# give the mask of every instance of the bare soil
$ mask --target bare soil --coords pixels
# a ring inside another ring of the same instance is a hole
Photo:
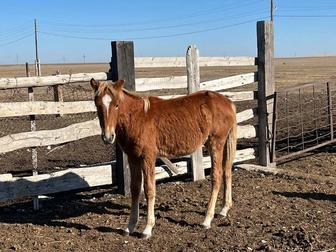
[[[127,237],[123,236],[121,228],[126,228],[130,205],[130,198],[114,194],[115,190],[107,187],[84,192],[58,194],[52,199],[42,201],[42,210],[34,213],[30,202],[4,205],[0,210],[0,231],[2,235],[0,246],[0,250],[87,251],[235,251],[320,251],[336,248],[336,185],[312,179],[301,179],[289,177],[280,177],[241,170],[235,170],[234,175],[233,191],[234,205],[227,218],[216,216],[210,230],[204,230],[199,224],[203,220],[210,191],[210,181],[191,182],[185,180],[159,184],[157,188],[157,198],[155,208],[156,224],[152,238],[146,240],[140,239],[139,234],[145,225],[145,202],[141,206],[141,216],[136,235]],[[335,168],[336,157],[335,153],[323,153],[313,157],[293,162],[288,166],[282,166],[285,170],[294,166],[306,169],[306,165],[310,163],[309,173],[336,175]],[[218,209],[222,198],[220,194]],[[318,161],[320,166],[313,166]],[[326,156],[328,161],[323,165]]]
[[[336,185],[327,180],[319,179],[313,175],[336,177],[336,150],[332,145],[324,149],[310,153],[296,160],[283,164],[278,168],[309,174],[311,178],[301,178],[286,176],[277,176],[235,169],[233,176],[233,193],[234,205],[227,219],[216,215],[211,229],[205,230],[199,224],[203,220],[210,191],[210,179],[192,183],[187,176],[164,183],[158,183],[155,209],[156,221],[153,236],[147,240],[139,239],[139,233],[144,229],[146,204],[143,199],[141,206],[141,218],[136,234],[128,237],[122,235],[121,228],[126,228],[130,205],[130,198],[116,194],[115,187],[104,187],[81,191],[69,192],[51,195],[51,199],[41,199],[42,209],[38,212],[32,211],[32,203],[30,199],[0,203],[0,251],[18,250],[59,251],[206,251],[336,251]],[[107,148],[101,142],[98,136],[68,145],[49,154],[46,148],[39,150],[40,155],[39,164],[43,172],[47,172],[49,167],[75,167],[83,163],[93,163],[112,160],[114,153],[112,148]],[[276,82],[277,88],[304,82],[328,80],[336,71],[336,57],[279,59],[276,62]],[[108,64],[48,65],[42,67],[43,74],[53,74],[58,68],[64,73],[108,71]],[[7,154],[0,157],[0,173],[14,170],[19,171],[24,167],[29,167],[29,149],[21,153]],[[202,69],[202,80],[213,79],[244,72],[250,72],[253,68],[234,68],[221,68]],[[137,77],[161,76],[175,74],[186,74],[180,69],[157,69],[151,72],[141,68],[137,73]],[[0,66],[0,76],[24,76],[24,66]],[[40,118],[40,127],[60,127],[64,122],[54,117],[52,119]],[[0,133],[4,135],[16,130],[15,124],[8,129],[8,124],[0,121]],[[66,123],[83,120],[87,118],[71,118]],[[220,194],[217,211],[223,199]],[[240,110],[246,105],[242,104]]]

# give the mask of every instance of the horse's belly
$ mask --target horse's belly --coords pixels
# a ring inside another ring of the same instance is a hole
[[[157,145],[158,149],[159,155],[169,157],[175,157],[187,155],[192,153],[200,146],[206,141],[208,135],[201,132],[197,132],[197,134],[193,133],[190,131],[185,131],[178,134],[173,134],[164,136],[160,139],[160,143]]]
[[[192,109],[179,110],[178,113],[173,113],[170,115],[165,115],[164,119],[159,121],[157,127],[158,137],[157,148],[159,151],[160,155],[167,156],[180,156],[190,154],[196,150],[200,146],[205,143],[212,128],[212,114],[206,105],[202,105],[199,107]]]

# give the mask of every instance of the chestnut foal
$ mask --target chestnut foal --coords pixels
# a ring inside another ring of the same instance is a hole
[[[205,144],[211,156],[212,164],[212,190],[205,219],[202,225],[208,229],[214,216],[217,198],[223,178],[225,182],[223,202],[223,207],[220,214],[226,216],[232,205],[231,189],[232,185],[232,163],[235,156],[237,136],[236,110],[234,105],[229,99],[222,95],[211,91],[200,91],[184,97],[166,100],[155,97],[143,98],[122,88],[125,81],[119,80],[114,83],[110,81],[96,81],[92,78],[90,82],[95,94],[95,102],[102,131],[102,138],[105,143],[112,144],[116,139],[122,150],[127,154],[130,167],[131,179],[131,194],[132,200],[130,217],[128,226],[125,230],[126,234],[133,233],[139,218],[139,196],[141,191],[142,177],[144,177],[144,189],[147,202],[147,223],[142,235],[146,238],[150,237],[155,223],[154,211],[155,189],[155,162],[157,156],[172,157],[187,155],[192,153],[199,147]]]

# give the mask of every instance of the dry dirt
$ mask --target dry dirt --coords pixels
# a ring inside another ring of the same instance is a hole
[[[122,236],[121,228],[126,227],[130,204],[129,198],[114,194],[114,190],[106,187],[85,192],[55,194],[53,199],[42,201],[42,210],[34,213],[30,202],[3,206],[0,211],[0,229],[2,236],[0,243],[0,250],[80,251],[210,251],[321,251],[335,248],[336,224],[336,185],[311,179],[301,179],[289,177],[280,177],[236,169],[234,173],[233,192],[234,204],[228,218],[215,217],[211,229],[205,230],[198,224],[203,220],[210,189],[210,180],[198,182],[176,181],[157,185],[157,198],[155,207],[156,223],[152,238],[145,240],[139,239],[139,233],[129,237]],[[336,157],[335,153],[322,153],[310,159],[305,159],[290,164],[294,166],[301,166],[306,172],[304,163],[321,163],[317,168],[310,166],[309,172],[325,174],[326,169],[329,175],[336,175],[335,170],[329,171],[335,167]],[[138,232],[143,230],[145,222],[145,204],[142,202]]]
[[[191,182],[185,177],[165,183],[158,184],[155,214],[157,219],[152,238],[145,240],[139,239],[139,233],[129,237],[122,236],[120,229],[126,226],[129,213],[130,202],[129,198],[115,194],[115,188],[105,187],[79,192],[69,192],[52,195],[52,199],[41,200],[42,210],[38,212],[33,212],[31,200],[1,203],[0,208],[0,251],[22,250],[61,251],[210,251],[336,251],[336,184],[315,177],[306,179],[286,176],[277,176],[235,169],[233,176],[233,193],[234,205],[227,218],[216,216],[211,229],[205,230],[198,225],[203,219],[210,190],[210,181]],[[336,57],[317,58],[276,59],[276,82],[277,88],[304,82],[327,80],[336,73]],[[322,150],[308,154],[297,160],[282,164],[280,168],[313,175],[336,177],[336,150],[331,146]],[[104,145],[99,145],[97,139],[98,150],[88,156],[87,149],[96,140],[91,139],[85,143],[72,146],[70,150],[79,151],[78,156],[64,149],[54,153],[53,158],[48,158],[46,162],[61,164],[67,159],[71,159],[75,167],[79,155],[86,163],[105,158],[101,155]],[[64,73],[108,71],[108,64],[48,65],[42,67],[43,74],[53,74],[58,68]],[[212,68],[202,71],[202,80],[211,79],[243,72],[250,72],[253,68],[233,68],[228,69]],[[0,77],[24,76],[24,66],[0,66]],[[177,74],[184,74],[183,70],[177,69],[149,71],[143,69],[137,72],[137,77]],[[137,231],[143,231],[145,219],[145,204],[142,200],[140,222]],[[2,171],[9,168],[12,163],[6,163],[1,156],[0,162]],[[20,164],[14,164],[22,167],[28,162],[23,158]],[[113,151],[105,150],[109,155],[112,159]],[[217,204],[219,209],[221,201],[221,194]]]

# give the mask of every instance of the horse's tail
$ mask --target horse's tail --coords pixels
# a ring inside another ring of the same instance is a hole
[[[235,158],[236,153],[237,141],[237,125],[236,112],[236,108],[234,104],[232,102],[233,116],[233,122],[229,131],[228,135],[224,149],[223,165],[224,173],[224,177],[227,176],[231,176],[232,165]]]
[[[232,206],[232,165],[235,158],[236,153],[237,139],[237,129],[236,108],[235,106],[232,102],[233,122],[230,129],[228,133],[227,139],[224,147],[223,156],[223,169],[224,191],[224,195],[223,200],[224,206],[220,214],[224,216],[226,216],[228,212],[228,211]]]

